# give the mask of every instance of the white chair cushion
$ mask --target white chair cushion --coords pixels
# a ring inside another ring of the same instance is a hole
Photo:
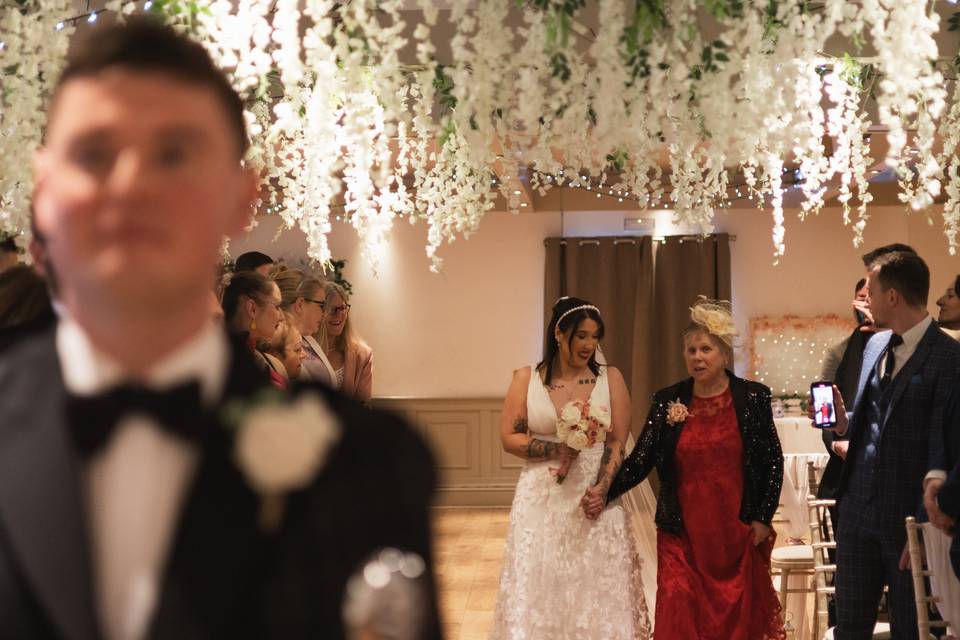
[[[784,563],[813,564],[814,560],[812,547],[808,545],[788,545],[773,549],[771,558],[775,562]]]

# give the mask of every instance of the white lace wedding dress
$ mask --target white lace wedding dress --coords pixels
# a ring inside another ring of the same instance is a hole
[[[648,612],[643,593],[639,559],[631,527],[619,500],[614,501],[595,522],[587,519],[579,506],[585,490],[595,482],[603,450],[602,442],[578,455],[563,483],[558,485],[548,469],[558,462],[527,462],[520,474],[512,507],[497,601],[490,640],[646,640],[651,636]],[[557,411],[534,367],[527,393],[527,407],[530,436],[556,442]],[[589,402],[610,406],[609,383],[602,368]]]

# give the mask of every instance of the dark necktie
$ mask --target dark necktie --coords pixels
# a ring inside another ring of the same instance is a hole
[[[200,436],[208,417],[200,398],[200,388],[198,382],[192,381],[160,391],[138,386],[120,386],[96,396],[68,396],[66,406],[72,440],[82,456],[87,457],[95,453],[107,444],[118,422],[126,416],[133,414],[143,414],[157,421],[163,429],[185,439],[194,439]]]
[[[883,369],[880,384],[881,391],[885,390],[889,384],[892,378],[896,363],[894,351],[894,348],[903,344],[903,338],[898,334],[892,334],[885,352],[882,365]]]

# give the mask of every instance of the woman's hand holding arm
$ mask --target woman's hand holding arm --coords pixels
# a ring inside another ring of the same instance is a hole
[[[581,503],[587,517],[591,519],[597,518],[605,505],[608,492],[623,463],[627,437],[629,433],[631,414],[629,395],[622,374],[615,368],[609,367],[607,371],[609,381],[611,405],[611,428],[606,438],[603,454],[595,483],[586,492]]]

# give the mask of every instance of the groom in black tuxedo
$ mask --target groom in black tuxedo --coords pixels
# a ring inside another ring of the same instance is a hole
[[[399,419],[367,410],[325,388],[305,388],[289,395],[274,390],[241,345],[232,345],[209,316],[210,275],[223,237],[244,229],[257,196],[257,177],[241,161],[248,145],[241,100],[201,47],[154,23],[136,22],[102,29],[75,47],[51,102],[44,144],[36,156],[34,206],[38,261],[55,281],[63,310],[57,328],[7,350],[0,359],[0,639],[35,640],[233,639],[242,638],[343,638],[345,583],[375,550],[393,546],[425,559],[419,602],[425,625],[416,638],[440,638],[433,588],[428,508],[434,487],[434,463],[422,442]]]

